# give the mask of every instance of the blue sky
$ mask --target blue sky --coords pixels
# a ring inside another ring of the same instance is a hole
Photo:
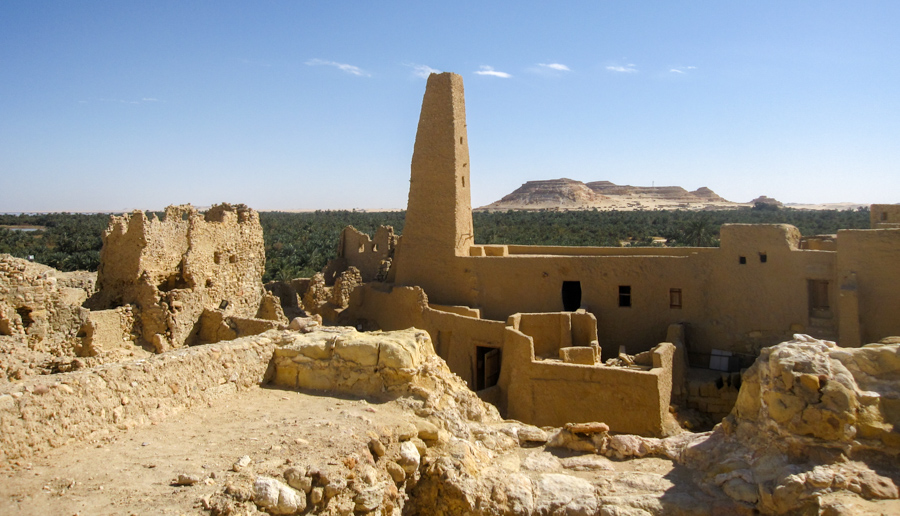
[[[257,209],[405,208],[411,155],[427,69],[460,73],[465,81],[474,206],[489,204],[529,180],[561,178],[640,185],[708,186],[731,201],[746,201],[763,194],[787,202],[900,203],[900,1],[763,1],[415,2],[39,1],[0,1],[0,212],[156,209],[179,203],[243,202]]]

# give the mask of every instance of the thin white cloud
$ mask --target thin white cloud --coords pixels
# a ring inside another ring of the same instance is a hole
[[[548,63],[550,64],[539,63],[538,66],[553,70],[560,71],[572,71],[569,67],[563,64],[557,63]]]
[[[673,68],[673,69],[668,70],[673,73],[684,74],[685,72],[679,69],[677,69]]]
[[[433,68],[427,65],[422,65],[410,64],[406,66],[411,66],[413,70],[412,72],[414,76],[427,79],[430,74],[435,73],[441,73],[441,71]]]
[[[504,78],[510,78],[513,76],[508,73],[494,70],[494,68],[490,66],[481,66],[479,71],[473,72],[478,75],[484,75],[497,77]]]
[[[314,58],[309,60],[304,64],[311,66],[320,66],[322,65],[335,67],[340,70],[353,75],[367,77],[372,76],[358,67],[353,65]]]
[[[697,68],[694,66],[686,66],[684,67],[675,67],[670,69],[669,72],[673,73],[682,74],[686,74],[688,70],[693,70]]]
[[[133,104],[133,105],[146,103],[165,102],[160,100],[156,98],[149,97],[145,97],[138,100],[130,100],[110,98],[97,98],[96,100],[100,102],[108,102],[126,104]],[[80,100],[79,103],[87,103],[90,101],[84,100]]]
[[[628,64],[624,66],[618,65],[613,65],[605,66],[607,70],[618,73],[637,73],[638,71],[635,64]]]

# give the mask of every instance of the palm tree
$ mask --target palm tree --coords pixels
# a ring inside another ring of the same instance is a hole
[[[713,247],[717,244],[712,222],[709,217],[704,215],[688,223],[687,227],[683,232],[683,242],[694,247]]]

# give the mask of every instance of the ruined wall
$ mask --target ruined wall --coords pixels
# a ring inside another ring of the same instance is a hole
[[[192,343],[199,332],[198,322],[204,310],[222,310],[226,316],[256,317],[264,292],[261,281],[265,260],[262,230],[257,212],[243,205],[215,205],[204,214],[189,205],[168,207],[162,221],[154,215],[151,220],[141,211],[112,218],[104,237],[98,279],[98,292],[87,305],[94,309],[109,309],[129,304],[137,306],[136,320],[141,341],[151,344],[159,351]]]
[[[328,285],[332,285],[336,281],[340,274],[350,267],[355,267],[359,272],[363,282],[380,281],[385,281],[391,268],[397,242],[399,237],[395,236],[391,226],[380,226],[372,238],[349,225],[342,230],[338,246],[337,258],[329,262],[323,272]]]
[[[133,362],[108,364],[87,370],[39,377],[0,386],[0,462],[26,457],[75,442],[94,439],[115,431],[150,424],[195,405],[203,405],[212,399],[257,385],[262,381],[276,343],[288,340],[292,332],[273,332],[263,335],[212,345],[179,350]]]
[[[0,254],[0,335],[17,336],[27,340],[32,348],[57,354],[71,353],[74,340],[87,312],[80,306],[94,290],[94,274],[84,272],[64,273],[50,267],[13,257],[6,254]]]

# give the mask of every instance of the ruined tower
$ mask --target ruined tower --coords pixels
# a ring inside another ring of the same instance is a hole
[[[457,256],[467,256],[474,241],[469,182],[469,158],[462,76],[450,73],[429,75],[420,115],[411,167],[411,180],[406,217],[401,244],[397,252],[397,283],[427,287],[434,272],[440,269],[441,264]]]

